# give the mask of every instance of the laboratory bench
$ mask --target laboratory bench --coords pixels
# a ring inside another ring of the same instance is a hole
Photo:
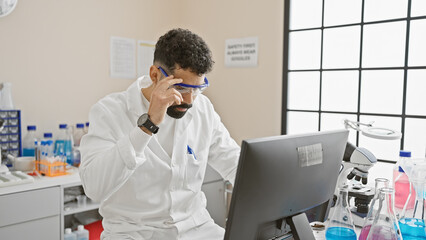
[[[69,201],[67,193],[74,188],[81,188],[81,180],[77,168],[68,169],[68,175],[53,177],[34,177],[34,182],[2,187],[0,187],[0,239],[33,239],[54,240],[63,239],[64,229],[73,225],[73,221],[83,219],[81,218],[93,219],[100,216],[98,212],[99,204],[94,202],[87,198],[84,206],[79,206],[76,201]],[[225,227],[226,215],[225,190],[225,183],[218,173],[208,165],[202,189],[208,201],[207,209],[212,217],[218,225]]]
[[[97,214],[98,204],[87,199],[85,205],[78,206],[76,202],[69,202],[65,204],[65,198],[64,191],[70,188],[81,187],[81,182],[77,168],[73,168],[68,171],[69,174],[62,176],[50,177],[43,176],[41,177],[34,176],[34,182],[15,185],[0,188],[0,233],[1,239],[50,239],[54,240],[63,239],[64,228],[69,226],[70,218],[76,214],[93,211]]]

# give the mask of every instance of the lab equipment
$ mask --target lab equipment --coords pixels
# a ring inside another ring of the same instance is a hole
[[[373,122],[368,123],[364,123],[353,121],[346,119],[345,118],[344,123],[346,129],[350,128],[360,132],[365,136],[372,138],[378,139],[389,140],[396,140],[401,138],[402,137],[402,133],[391,129],[379,127],[373,127]]]
[[[7,170],[6,172],[0,172],[0,187],[6,187],[21,184],[30,183],[34,182],[34,178],[31,176],[20,171],[11,171]]]
[[[77,236],[76,233],[72,232],[71,228],[67,228],[65,229],[64,240],[77,240]]]
[[[77,236],[77,240],[88,240],[89,238],[89,231],[85,229],[83,225],[78,225],[77,231],[75,231],[75,232]]]
[[[89,122],[86,122],[85,124],[84,131],[87,135],[89,128]]]
[[[73,146],[72,141],[72,137],[67,127],[67,124],[59,124],[59,132],[57,137],[55,141],[55,155],[66,159],[66,163],[70,164],[71,166],[73,161],[72,158],[72,148]]]
[[[0,110],[0,118],[3,119],[3,128],[0,132],[0,149],[3,155],[3,164],[7,167],[12,167],[12,163],[6,158],[6,154],[10,154],[14,156],[21,156],[22,143],[21,142],[21,119],[20,110]]]
[[[365,218],[364,222],[359,238],[359,240],[366,240],[372,224],[376,215],[378,208],[379,203],[380,189],[382,188],[389,187],[389,180],[385,178],[376,178],[375,181],[375,194],[373,200],[371,201],[370,210],[369,210],[367,215]]]
[[[76,123],[76,128],[73,134],[74,146],[76,147],[80,146],[80,142],[83,135],[85,134],[84,129],[84,124],[80,123],[78,123],[77,125]]]
[[[331,201],[334,191],[348,135],[348,130],[318,132],[302,135],[289,135],[246,140],[242,142],[240,158],[226,227],[225,240],[233,240],[268,239],[286,235],[291,231],[294,239],[310,240],[315,238],[308,222],[326,220]]]
[[[43,150],[44,155],[44,159],[49,161],[52,162],[53,162],[54,152],[53,137],[52,133],[48,132],[43,134],[44,137],[42,141],[42,148],[44,148],[44,152]]]
[[[3,164],[2,157],[2,152],[3,148],[0,148],[0,173],[7,172],[8,170],[7,166]],[[2,132],[5,124],[5,122],[1,117],[0,119],[0,132]]]
[[[394,188],[381,188],[379,194],[378,209],[368,234],[367,240],[402,240],[402,238],[397,219],[395,215],[394,206]]]
[[[400,164],[401,161],[408,160],[411,158],[411,151],[406,151],[400,150],[400,157],[399,161],[395,165],[393,172],[393,184],[395,191],[395,206],[397,213],[397,218],[402,210],[406,202],[407,198],[410,193],[414,194],[414,190],[412,185],[411,185],[407,175],[404,171]],[[411,199],[407,206],[408,209],[412,209],[414,206],[414,198],[409,198]]]
[[[27,133],[23,139],[23,156],[35,156],[35,142],[37,141],[36,130],[36,126],[34,125],[28,125],[27,128]]]
[[[7,157],[12,163],[13,165],[13,170],[17,171],[21,171],[25,172],[29,171],[33,171],[35,167],[34,164],[35,160],[34,157],[16,157],[12,155],[8,154]]]
[[[328,225],[326,231],[326,240],[342,240],[340,239],[349,240],[356,240],[357,236],[355,232],[355,229],[348,202],[348,186],[342,186],[339,190],[339,194],[335,205],[333,209],[333,214],[329,220]]]
[[[77,202],[77,206],[80,207],[85,207],[87,202],[87,196],[83,194],[83,195],[76,196]]]
[[[73,159],[72,165],[76,167],[79,167],[81,160],[81,154],[79,149],[77,148],[79,147],[74,147],[72,151],[72,161]]]
[[[10,110],[14,109],[14,106],[12,96],[12,84],[9,82],[3,82],[5,83],[0,83],[0,109],[3,110]]]
[[[405,204],[399,221],[400,227],[404,240],[426,240],[426,207],[425,203],[426,199],[426,161],[420,159],[416,160],[413,160],[414,164],[410,172],[407,173],[410,181],[415,190],[409,194]],[[412,199],[416,199],[413,208],[409,209],[407,205],[411,202]]]

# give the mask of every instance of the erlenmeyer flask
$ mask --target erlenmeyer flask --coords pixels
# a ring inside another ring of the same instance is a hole
[[[348,203],[348,186],[344,186],[339,189],[339,195],[336,202],[332,216],[329,221],[326,231],[326,240],[356,240],[357,238],[355,231],[353,220],[351,214]]]
[[[380,189],[385,187],[389,187],[389,180],[385,178],[378,178],[376,179],[375,180],[375,194],[371,202],[369,211],[365,219],[363,227],[360,234],[359,240],[366,240],[371,227],[378,209],[379,201],[379,197]]]
[[[379,194],[378,209],[368,235],[367,240],[402,240],[402,239],[397,219],[395,215],[394,204],[394,188],[381,188]]]
[[[413,185],[416,193],[415,196],[415,201],[414,208],[407,210],[405,208],[399,221],[401,232],[404,240],[426,240],[426,227],[425,220],[426,218],[425,213],[426,215],[425,193],[426,181],[422,179],[415,179],[410,181]],[[407,202],[411,200],[409,196],[409,198],[407,198]]]

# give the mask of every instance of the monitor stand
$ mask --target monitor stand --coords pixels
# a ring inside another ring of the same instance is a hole
[[[306,215],[305,213],[301,213],[288,218],[287,219],[287,223],[290,225],[291,231],[293,235],[294,240],[315,240],[315,238],[313,232]]]

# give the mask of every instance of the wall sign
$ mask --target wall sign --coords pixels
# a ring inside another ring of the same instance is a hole
[[[256,67],[258,63],[258,37],[251,37],[249,38],[227,39],[225,43],[225,66],[230,67]]]

